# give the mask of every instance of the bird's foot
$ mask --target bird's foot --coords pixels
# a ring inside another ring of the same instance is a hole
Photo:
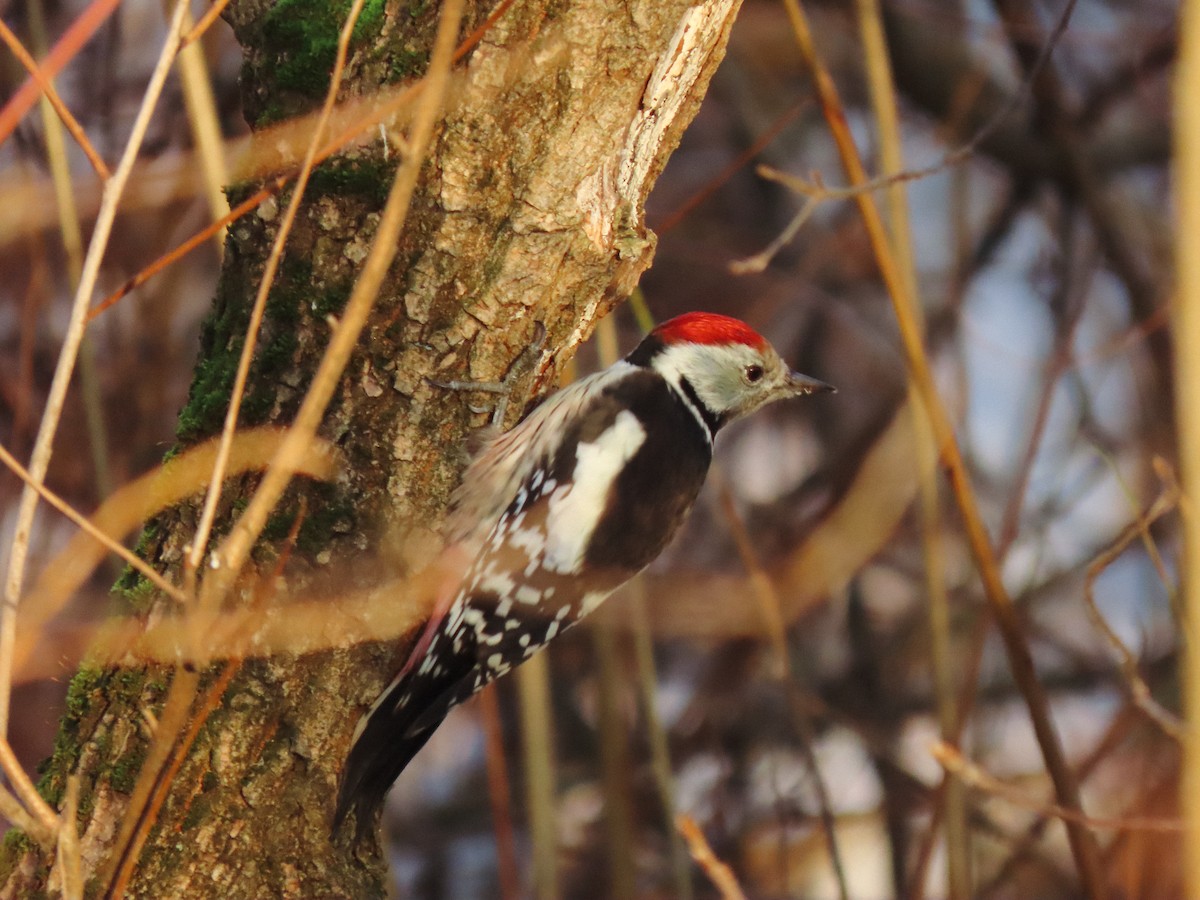
[[[543,323],[536,322],[533,340],[513,361],[501,380],[490,382],[426,379],[431,385],[448,390],[487,393],[497,395],[498,399],[491,411],[491,425],[496,426],[503,424],[514,383],[519,375],[523,373],[527,363],[541,351],[546,341],[546,330]],[[486,413],[489,409],[468,404],[468,408],[477,413]]]

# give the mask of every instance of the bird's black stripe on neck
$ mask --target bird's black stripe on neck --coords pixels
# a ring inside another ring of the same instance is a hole
[[[679,381],[679,387],[686,405],[690,407],[707,431],[710,443],[711,443],[722,424],[722,418],[713,413],[700,399],[693,386],[686,377],[680,376]]]

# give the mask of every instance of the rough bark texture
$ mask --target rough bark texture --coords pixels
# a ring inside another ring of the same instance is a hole
[[[624,4],[585,2],[516,2],[464,63],[466,78],[439,132],[390,278],[325,420],[322,435],[340,446],[348,463],[337,484],[295,486],[280,505],[255,561],[269,570],[305,496],[308,511],[288,570],[285,593],[323,581],[369,581],[382,571],[393,573],[425,557],[465,457],[466,434],[483,419],[466,406],[470,396],[434,389],[426,377],[490,379],[503,375],[543,322],[548,335],[542,353],[520,372],[517,390],[547,384],[599,317],[627,293],[650,262],[655,241],[642,222],[644,198],[697,107],[725,45],[738,0],[645,0]],[[376,853],[357,854],[329,841],[328,824],[337,779],[355,721],[385,682],[402,647],[339,648],[302,657],[247,660],[241,665],[179,771],[138,861],[130,897],[362,897],[382,894],[385,873]],[[316,171],[272,294],[241,423],[285,422],[294,413],[328,334],[327,318],[345,301],[372,236],[396,163],[378,143],[321,165]],[[161,706],[172,672],[133,667],[110,670],[85,668],[75,677],[56,752],[43,778],[43,792],[60,804],[68,773],[83,778],[79,828],[91,896],[107,889],[100,877],[148,745],[139,711]],[[344,5],[304,0],[241,0],[227,14],[246,50],[245,90],[247,118],[259,125],[310,110],[323,94]],[[285,195],[234,225],[180,435],[185,444],[214,433],[220,425],[248,311]],[[436,4],[368,3],[358,27],[344,94],[350,97],[421,72],[436,21]],[[50,858],[14,837],[3,856],[3,897],[26,897],[57,890]],[[175,571],[194,528],[195,505],[162,513],[143,538],[142,552],[164,570]],[[225,523],[254,485],[241,478],[227,486]],[[121,587],[136,611],[157,602],[144,586],[130,579]],[[474,4],[462,34],[482,23],[491,6]]]

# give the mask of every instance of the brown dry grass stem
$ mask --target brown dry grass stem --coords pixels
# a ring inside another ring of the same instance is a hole
[[[223,190],[228,180],[222,143],[222,131],[211,79],[203,48],[184,39],[180,48],[177,63],[189,124],[196,148],[205,195],[213,220],[221,220],[229,211],[229,205]],[[218,253],[223,252],[225,234],[222,228],[215,237]],[[184,28],[191,32],[192,18],[190,13],[185,17]]]
[[[937,390],[924,344],[915,303],[894,256],[879,210],[869,192],[855,197],[877,263],[891,299],[911,377],[921,395],[962,517],[969,545],[1006,650],[1011,671],[1026,703],[1039,745],[1060,804],[1067,809],[1082,809],[1078,785],[1052,720],[1048,697],[1040,684],[1020,618],[1002,582],[991,544],[972,488],[966,465],[954,435],[953,425]],[[797,0],[784,0],[795,37],[812,77],[850,184],[859,188],[868,181],[837,90],[815,47],[808,21]],[[1078,821],[1067,821],[1068,839],[1085,895],[1095,900],[1105,897],[1103,870],[1093,835]]]
[[[72,303],[69,321],[28,468],[33,482],[42,483],[48,468],[55,436],[86,324],[86,315],[120,200],[175,55],[186,5],[185,0],[178,0],[157,63],[149,81],[119,164],[105,185],[102,207],[94,228],[79,285]],[[28,483],[22,491],[9,557],[9,568],[4,587],[3,608],[0,612],[0,738],[7,734],[11,693],[12,663],[17,613],[34,514],[39,496]]]
[[[669,841],[676,900],[690,900],[693,896],[692,880],[686,847],[673,821],[676,814],[675,783],[672,769],[668,734],[659,714],[656,694],[658,682],[651,634],[646,611],[646,597],[645,578],[639,577],[629,586],[629,601],[632,612],[632,626],[639,693],[650,751],[652,769],[665,817],[666,831]]]
[[[80,789],[80,777],[77,773],[68,776],[64,796],[61,826],[58,833],[57,860],[61,889],[64,900],[83,900],[84,892],[83,870],[77,823]]]
[[[634,897],[636,892],[634,812],[630,792],[632,769],[627,734],[622,715],[623,674],[616,622],[611,615],[612,607],[607,605],[593,620],[591,631],[593,652],[597,663],[601,780],[604,799],[604,817],[609,867],[609,895],[616,900]],[[615,363],[620,357],[616,317],[610,314],[599,322],[594,332],[600,365],[607,367]]]
[[[111,545],[132,533],[141,522],[160,511],[206,488],[217,446],[214,439],[194,447],[119,489],[93,514],[89,522],[47,490],[45,497],[84,530],[74,536],[42,572],[23,602],[18,620],[19,632],[13,659],[14,671],[19,674],[34,657],[45,625],[56,615],[87,580],[109,551],[117,552],[149,578],[142,560],[129,560],[123,547],[119,551]],[[267,467],[284,438],[283,430],[266,427],[240,431],[232,449],[229,471],[233,474]],[[310,478],[323,479],[331,478],[339,461],[335,450],[325,441],[312,442],[299,470]],[[119,634],[130,640],[146,638],[144,622],[117,622],[107,628],[108,637]],[[111,641],[99,650],[119,659],[119,645]],[[170,663],[182,648],[182,644],[156,658]],[[178,589],[151,580],[172,597]],[[0,447],[0,459],[11,459],[7,451]],[[168,625],[175,620],[167,619],[158,624]]]
[[[1181,579],[1185,613],[1181,625],[1185,637],[1181,678],[1187,729],[1181,785],[1180,804],[1186,824],[1184,874],[1185,896],[1200,897],[1200,672],[1200,532],[1200,522],[1187,506],[1200,496],[1200,256],[1181,242],[1176,254],[1177,296],[1174,303],[1175,396],[1182,495],[1184,547]],[[1181,6],[1179,62],[1174,87],[1176,122],[1175,169],[1177,208],[1176,234],[1185,237],[1200,233],[1200,104],[1196,100],[1200,86],[1200,1],[1190,0]]]
[[[31,818],[25,823],[31,826],[29,833],[45,845],[49,845],[57,834],[60,826],[59,818],[40,795],[20,765],[7,739],[0,738],[0,768],[21,805],[21,810]]]
[[[609,877],[608,896],[616,900],[632,900],[636,895],[636,825],[630,787],[633,777],[628,735],[623,715],[624,677],[625,668],[611,606],[599,611],[592,621],[591,633],[594,656],[597,662],[598,712],[599,745]]]
[[[492,682],[480,692],[477,703],[486,744],[485,757],[489,805],[491,809],[496,843],[498,881],[502,900],[517,900],[521,896],[519,867],[517,861],[515,830],[512,818],[512,798],[504,747],[502,719],[496,684]]]
[[[4,447],[0,445],[0,462],[6,466],[19,478],[34,489],[42,499],[65,516],[83,532],[100,544],[105,551],[115,554],[149,580],[166,595],[180,601],[185,600],[185,595],[143,560],[130,551],[114,537],[99,528],[43,484],[33,480],[28,471]]]
[[[78,289],[84,262],[84,239],[72,183],[71,168],[64,131],[64,122],[71,123],[56,112],[52,102],[53,80],[46,80],[47,91],[38,104],[45,137],[46,157],[53,184],[59,229],[66,257],[69,289],[73,293]],[[104,498],[112,492],[113,481],[109,460],[109,445],[99,373],[96,363],[93,343],[85,333],[79,349],[79,379],[88,433],[88,444],[95,473],[95,486],[97,497]],[[42,0],[28,0],[25,4],[31,41],[35,52],[44,56],[47,46],[47,37]],[[102,163],[102,181],[110,174]]]
[[[684,839],[693,858],[709,878],[718,891],[723,900],[746,900],[746,896],[729,866],[716,857],[698,825],[690,816],[681,815],[676,818],[676,827]]]
[[[1116,818],[1101,818],[1083,815],[1078,809],[1046,803],[1006,784],[979,766],[966,759],[952,746],[939,742],[931,746],[931,753],[945,769],[973,789],[987,793],[1010,804],[1042,815],[1081,825],[1090,829],[1123,831],[1136,830],[1175,833],[1182,831],[1184,826],[1180,820],[1135,816]]]
[[[548,656],[544,653],[536,654],[516,669],[514,674],[520,700],[519,711],[529,836],[532,856],[532,895],[539,900],[556,900],[560,895],[555,797],[557,782],[557,767],[555,763],[553,717],[549,680]]]
[[[83,151],[98,176],[103,180],[107,180],[112,173],[87,136],[83,128],[62,100],[53,83],[52,78],[39,67],[37,62],[7,25],[0,19],[0,37],[22,66],[28,71],[44,97],[78,145]]]
[[[1004,559],[1015,539],[1026,492],[1038,451],[1044,440],[1055,385],[1076,359],[1072,351],[1072,339],[1083,308],[1076,303],[1064,327],[1059,329],[1057,345],[1051,360],[1046,366],[1038,402],[1013,481],[1015,487],[1009,492],[1001,518],[1000,534],[995,551],[997,559]],[[992,622],[984,617],[977,625],[965,651],[959,658],[966,661],[963,669],[948,687],[952,691],[954,682],[960,685],[957,699],[951,697],[944,710],[939,697],[939,716],[943,741],[956,746],[962,738],[975,706],[975,696],[984,644],[990,632]],[[921,844],[910,882],[911,892],[916,892],[923,883],[927,866],[932,856],[937,828],[942,826],[940,806]],[[945,602],[931,602],[931,615],[948,619],[934,633],[935,663],[944,652],[937,647],[944,638],[939,635],[949,627],[947,610],[941,609]],[[961,791],[961,783],[947,778],[939,788],[937,796],[939,805],[944,795]],[[938,679],[947,678],[951,674],[939,670]],[[946,813],[954,812],[953,807],[948,807]]]
[[[40,65],[35,65],[37,75],[32,75],[12,96],[0,111],[0,145],[6,141],[43,92],[43,87],[70,62],[117,8],[120,0],[93,0],[66,31]],[[88,154],[95,168],[96,160],[100,160],[100,166],[96,171],[104,174],[107,170],[98,154]],[[108,175],[101,174],[106,180]]]
[[[942,547],[936,440],[921,401],[918,387],[910,380],[907,392],[910,406],[918,411],[914,419],[915,449],[919,459],[919,509],[924,581],[929,611],[931,662],[939,726],[943,740],[954,742],[956,728],[955,679],[950,603],[944,575],[945,554]],[[871,98],[878,134],[882,176],[894,180],[886,187],[889,229],[901,275],[910,293],[920,328],[924,331],[923,310],[916,271],[906,182],[898,179],[905,169],[895,88],[880,0],[858,0],[856,7]],[[965,793],[957,782],[949,783],[943,793],[948,900],[965,900],[971,893],[970,839]]]
[[[248,378],[268,297],[276,276],[288,238],[304,197],[305,190],[340,88],[353,30],[366,0],[353,0],[339,35],[335,59],[325,99],[314,127],[292,193],[267,257],[252,307],[233,383],[210,480],[198,524],[184,563],[184,586],[189,593],[194,593],[196,574],[205,553],[224,484],[226,468]],[[224,597],[217,592],[206,592],[201,599],[208,598],[210,613]]]
[[[951,602],[944,575],[946,554],[942,544],[940,495],[936,472],[937,446],[924,411],[917,416],[918,448],[924,472],[920,492],[920,511],[922,554],[929,613],[930,652],[938,725],[943,740],[953,745],[958,743],[960,716],[955,687],[959,676],[954,659]],[[945,835],[948,900],[964,900],[971,895],[971,869],[970,838],[966,795],[957,781],[944,781],[939,810]],[[919,409],[919,394],[910,386],[910,402]],[[932,824],[927,837],[931,847],[936,829]]]
[[[775,678],[782,680],[790,677],[786,637],[786,628],[779,598],[772,581],[759,559],[732,492],[721,470],[714,467],[711,476],[721,504],[722,511],[743,565],[747,571],[755,598],[758,602],[772,652],[772,671]]]

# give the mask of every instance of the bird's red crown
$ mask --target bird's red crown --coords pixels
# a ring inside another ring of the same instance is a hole
[[[690,312],[671,319],[657,326],[653,332],[666,346],[678,343],[719,344],[741,344],[756,348],[764,347],[766,340],[742,321],[722,315],[702,312]]]

